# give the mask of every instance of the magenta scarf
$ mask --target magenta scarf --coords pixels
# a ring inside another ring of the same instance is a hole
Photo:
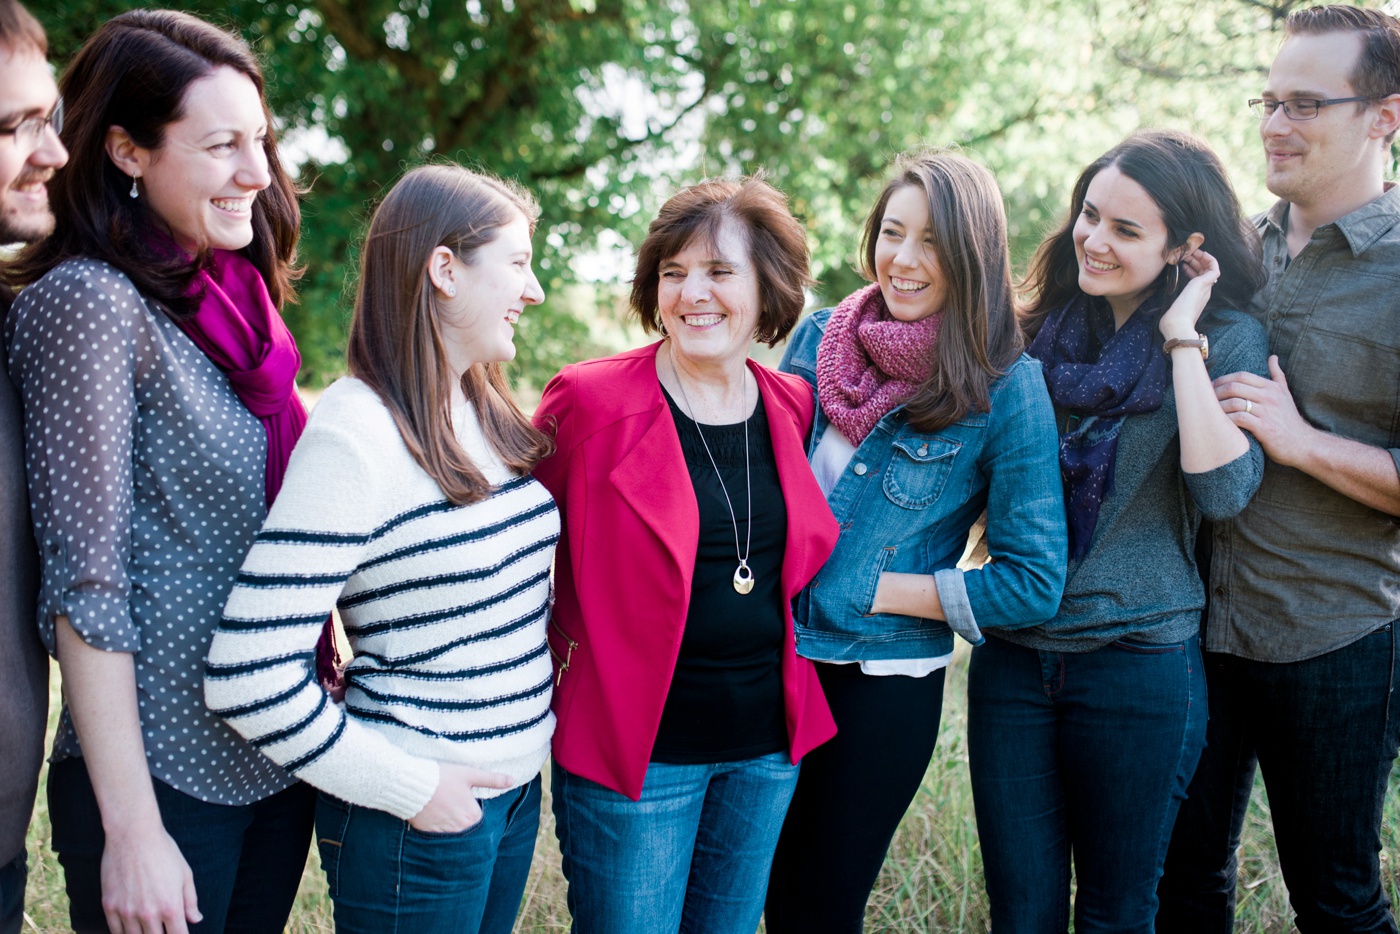
[[[817,354],[817,386],[820,405],[830,422],[854,445],[859,446],[883,416],[915,394],[930,375],[943,311],[914,322],[899,321],[890,315],[877,283],[851,294],[836,307],[829,320]]]
[[[295,390],[295,380],[302,362],[294,340],[270,297],[265,281],[254,265],[239,253],[214,249],[211,265],[198,273],[191,286],[191,294],[203,293],[196,314],[177,322],[184,332],[227,377],[233,390],[245,407],[263,423],[267,438],[265,501],[270,508],[280,489],[291,453],[305,426],[308,415]],[[333,684],[337,677],[337,658],[332,623],[328,618],[316,648],[317,674],[323,683]]]

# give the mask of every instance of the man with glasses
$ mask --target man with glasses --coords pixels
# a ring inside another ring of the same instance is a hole
[[[1266,326],[1271,352],[1269,379],[1241,372],[1216,379],[1217,394],[1231,419],[1258,438],[1268,456],[1262,486],[1244,513],[1201,534],[1211,536],[1210,590],[1203,644],[1209,691],[1208,744],[1177,821],[1159,894],[1158,932],[1222,933],[1233,928],[1236,851],[1257,763],[1267,791],[1284,880],[1302,932],[1396,932],[1381,878],[1379,830],[1388,778],[1400,741],[1400,665],[1396,665],[1400,615],[1400,189],[1384,181],[1400,119],[1400,22],[1377,10],[1332,5],[1293,12],[1260,100],[1249,102],[1258,117],[1267,161],[1267,186],[1281,200],[1257,221],[1269,280],[1250,309]]]
[[[34,802],[47,713],[47,665],[36,624],[37,563],[30,522],[24,472],[22,422],[18,396],[0,367],[0,934],[20,932],[26,875],[25,835]],[[68,160],[57,134],[61,118],[56,85],[46,60],[47,40],[38,22],[14,0],[0,0],[0,245],[28,242],[46,236],[54,226],[44,183]],[[7,312],[12,295],[0,289],[0,316]]]

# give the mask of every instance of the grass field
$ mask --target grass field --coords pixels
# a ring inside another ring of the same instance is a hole
[[[965,718],[966,646],[950,671],[939,744],[920,791],[898,831],[868,909],[866,932],[986,932],[989,926],[986,900],[981,879],[981,862],[967,771]],[[1241,850],[1241,876],[1236,930],[1242,934],[1270,934],[1292,930],[1290,912],[1273,845],[1266,799],[1257,784]],[[555,932],[568,930],[568,917],[546,790],[545,805],[533,869],[515,931],[519,932]],[[41,793],[30,833],[30,875],[26,931],[55,932],[67,930],[67,909],[61,871],[50,849],[47,810]],[[294,932],[328,932],[334,930],[324,880],[313,848],[288,930]],[[1381,852],[1389,898],[1397,901],[1397,856],[1400,852],[1400,801],[1394,775],[1386,809]]]

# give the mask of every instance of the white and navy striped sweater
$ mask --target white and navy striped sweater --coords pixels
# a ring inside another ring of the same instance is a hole
[[[552,558],[559,531],[558,512],[548,492],[530,476],[516,477],[491,451],[469,404],[456,411],[458,439],[497,490],[484,502],[455,508],[410,455],[390,414],[373,391],[357,379],[342,379],[325,392],[292,456],[283,487],[238,576],[210,650],[205,679],[206,703],[269,757],[307,782],[344,800],[410,818],[429,801],[438,783],[438,759],[508,773],[521,785],[540,772],[553,731],[550,661],[545,639]],[[344,708],[332,702],[315,677],[314,647],[324,620],[336,605],[353,649]]]

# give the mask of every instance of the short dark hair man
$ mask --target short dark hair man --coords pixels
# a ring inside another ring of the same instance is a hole
[[[0,366],[0,934],[16,934],[20,931],[26,875],[25,836],[35,797],[47,711],[47,666],[36,623],[37,562],[31,530],[24,472],[22,422],[18,398],[5,372]],[[0,243],[26,242],[48,235],[53,225],[44,182],[68,159],[54,126],[59,95],[46,59],[47,42],[40,24],[15,0],[0,0]],[[8,311],[11,296],[0,291],[0,318]]]
[[[1269,189],[1281,199],[1258,222],[1269,280],[1251,308],[1268,330],[1271,380],[1240,372],[1216,380],[1217,394],[1234,422],[1258,437],[1268,457],[1262,486],[1246,511],[1214,528],[1210,602],[1203,643],[1209,691],[1208,745],[1178,818],[1159,894],[1158,932],[1229,932],[1234,917],[1235,853],[1257,761],[1267,789],[1284,880],[1302,932],[1396,932],[1379,871],[1379,830],[1388,777],[1400,742],[1400,322],[1400,189],[1383,181],[1400,118],[1400,22],[1378,10],[1328,5],[1292,13],[1260,101],[1250,102],[1260,117]]]

